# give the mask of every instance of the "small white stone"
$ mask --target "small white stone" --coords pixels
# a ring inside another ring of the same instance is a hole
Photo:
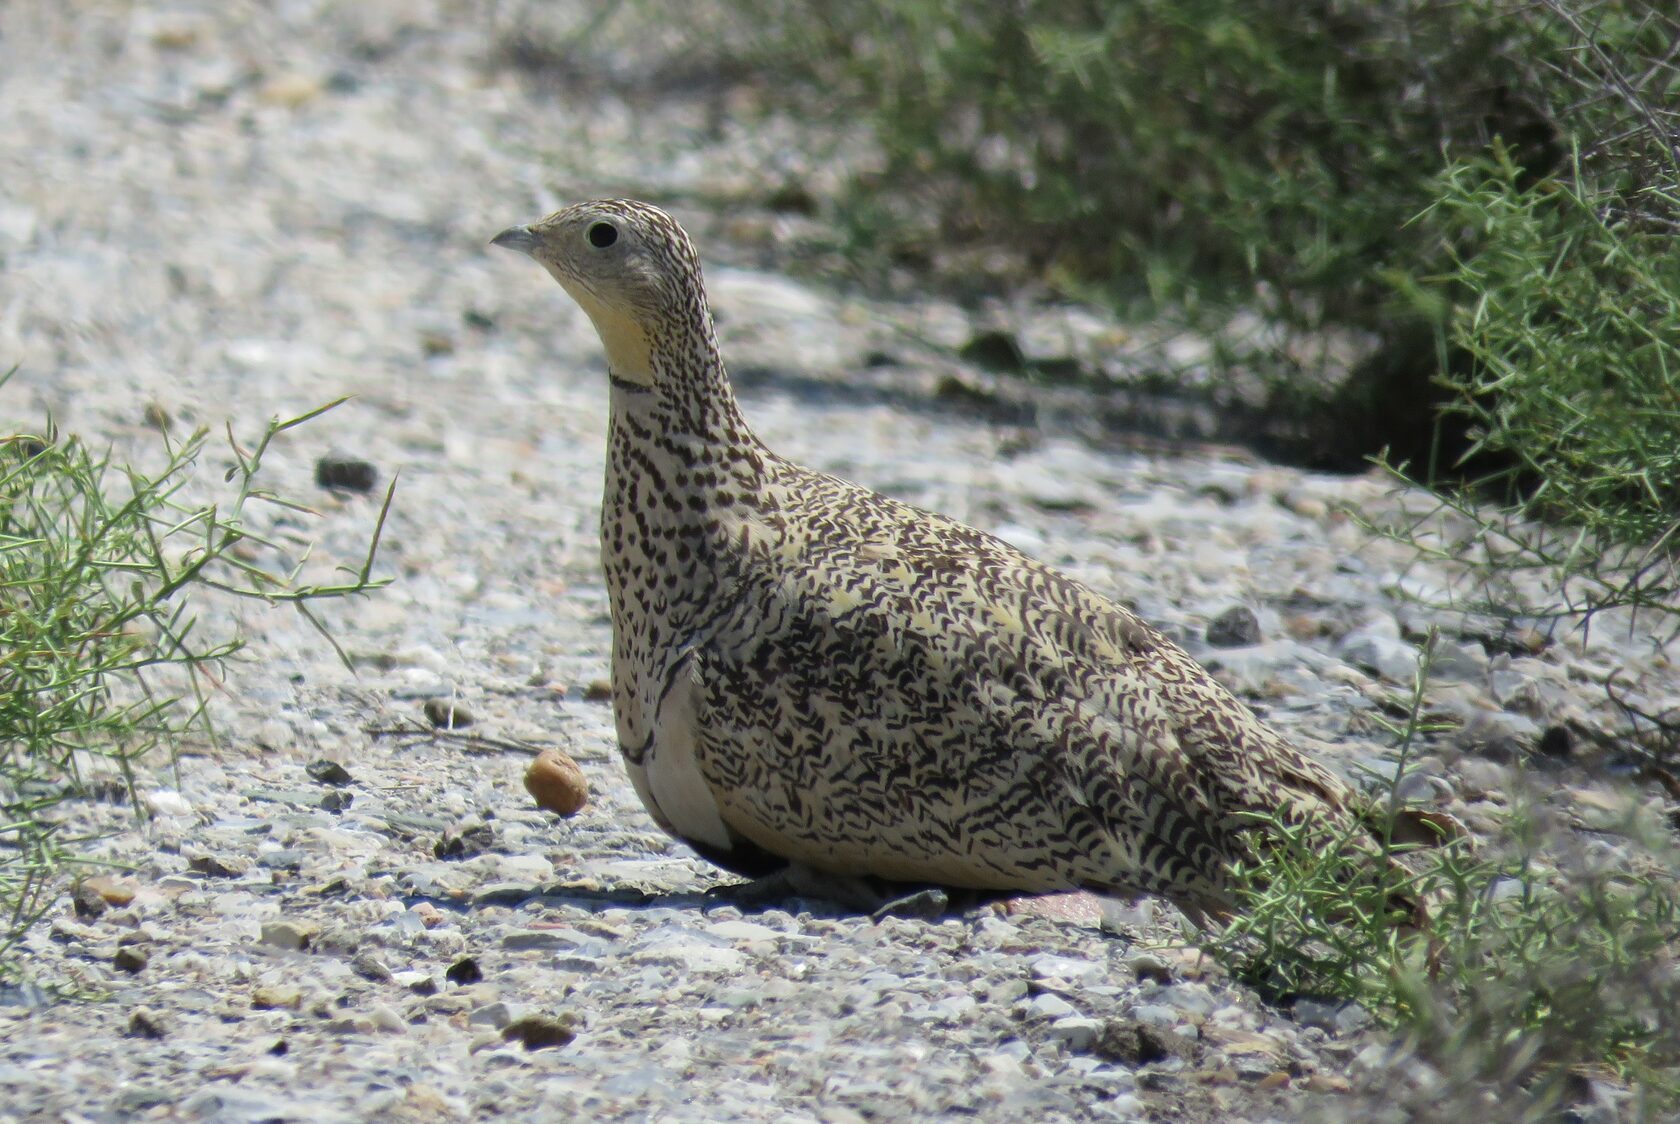
[[[407,1029],[407,1023],[394,1008],[386,1004],[375,1004],[369,1011],[370,1020],[376,1028],[393,1033],[404,1033]]]
[[[193,804],[178,791],[167,789],[158,789],[145,794],[143,800],[146,806],[154,815],[183,817],[193,814]]]
[[[1171,985],[1162,989],[1156,997],[1158,1001],[1196,1016],[1205,1016],[1213,1011],[1216,1004],[1211,992],[1204,985],[1191,982],[1184,982]]]
[[[1063,1042],[1071,1051],[1082,1051],[1087,1050],[1100,1034],[1104,1025],[1101,1020],[1077,1016],[1066,1016],[1055,1020],[1048,1031],[1049,1037]]]
[[[1061,979],[1071,981],[1082,980],[1102,972],[1107,965],[1093,961],[1063,956],[1043,956],[1033,960],[1028,969],[1034,979]]]
[[[1046,992],[1036,996],[1026,1004],[1027,1009],[1033,1017],[1043,1019],[1058,1019],[1077,1014],[1077,1009],[1057,995]]]
[[[1173,1008],[1158,1004],[1140,1004],[1131,1011],[1131,1017],[1138,1022],[1160,1027],[1175,1027],[1182,1021],[1183,1013]]]
[[[945,998],[933,1004],[930,1009],[931,1016],[940,1022],[959,1022],[971,1015],[978,1005],[978,1001],[971,995],[960,994]]]
[[[742,920],[726,920],[706,926],[705,932],[721,939],[734,942],[773,942],[784,935],[779,932],[766,926]]]
[[[698,942],[677,944],[673,942],[634,952],[629,958],[633,963],[675,965],[692,974],[729,974],[741,971],[749,960],[744,952],[732,948],[718,947]]]

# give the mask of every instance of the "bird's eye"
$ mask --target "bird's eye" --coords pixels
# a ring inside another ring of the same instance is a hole
[[[587,236],[591,244],[597,248],[605,248],[614,244],[618,237],[618,231],[613,225],[607,222],[598,222],[588,227]]]

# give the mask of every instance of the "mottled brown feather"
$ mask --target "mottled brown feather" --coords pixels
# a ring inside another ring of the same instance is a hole
[[[584,203],[502,236],[542,262],[592,316],[607,348],[614,395],[601,542],[613,613],[614,713],[627,766],[654,818],[719,863],[757,871],[773,856],[833,873],[1032,893],[1076,888],[1164,895],[1197,916],[1229,911],[1228,865],[1251,856],[1256,813],[1312,826],[1328,841],[1354,830],[1357,794],[1264,725],[1181,649],[1127,610],[985,533],[781,459],[763,446],[743,422],[719,357],[697,257],[683,230],[657,208],[622,200]]]

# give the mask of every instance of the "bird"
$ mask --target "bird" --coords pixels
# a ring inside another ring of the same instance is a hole
[[[1232,874],[1294,825],[1310,840],[1376,854],[1359,791],[1276,733],[1171,639],[1120,604],[982,531],[774,454],[744,420],[720,353],[697,249],[685,230],[662,209],[630,199],[583,201],[491,239],[540,263],[591,320],[605,353],[611,404],[600,541],[612,623],[611,686],[617,742],[633,788],[657,825],[721,868],[754,879],[792,870],[848,884],[937,887],[994,895],[1085,892],[1169,900],[1198,926],[1229,918],[1238,907]]]

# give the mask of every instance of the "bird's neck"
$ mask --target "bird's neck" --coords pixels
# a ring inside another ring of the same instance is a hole
[[[720,365],[707,375],[708,386],[643,387],[617,380],[612,383],[604,518],[611,519],[637,510],[644,515],[635,521],[638,528],[712,522],[726,508],[755,501],[774,458],[747,426]]]
[[[603,561],[614,625],[614,677],[633,693],[667,682],[664,661],[679,646],[665,638],[686,636],[712,614],[738,563],[737,527],[761,501],[775,459],[747,428],[713,346],[709,362],[643,386],[616,377],[612,385],[609,442],[601,524]],[[639,744],[646,710],[616,700],[623,744]]]
[[[666,330],[637,354],[637,367],[624,366],[609,347],[609,373],[611,377],[611,427],[614,437],[633,436],[632,446],[650,454],[657,450],[677,459],[709,459],[730,450],[761,447],[743,418],[721,360],[709,314],[677,330]]]

